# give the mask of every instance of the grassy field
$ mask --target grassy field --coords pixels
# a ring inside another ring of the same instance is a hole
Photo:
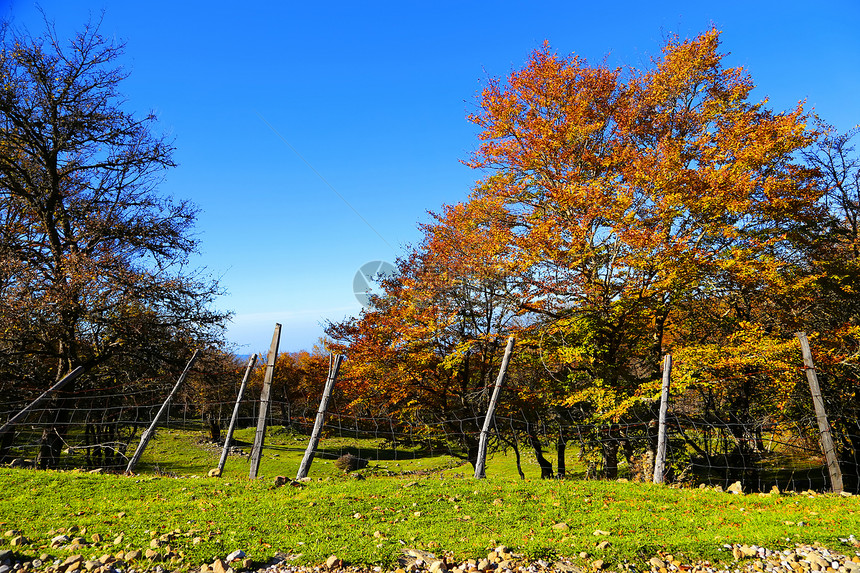
[[[642,564],[661,551],[690,560],[732,561],[723,544],[746,543],[781,549],[816,542],[852,554],[856,550],[839,540],[860,534],[860,498],[828,495],[733,495],[706,489],[679,489],[643,484],[604,481],[516,479],[510,457],[498,457],[488,463],[489,480],[473,480],[470,466],[452,467],[457,461],[445,456],[402,450],[396,458],[374,461],[361,482],[343,474],[330,463],[337,452],[352,448],[374,449],[371,443],[324,441],[325,451],[311,470],[312,481],[300,487],[274,487],[273,475],[294,476],[304,447],[297,437],[273,428],[257,480],[247,480],[248,459],[231,455],[224,478],[202,478],[217,463],[218,451],[196,443],[195,435],[161,430],[137,476],[95,475],[86,473],[0,469],[0,530],[20,530],[30,542],[22,551],[59,558],[66,554],[49,546],[51,537],[76,525],[88,541],[97,533],[103,540],[78,551],[96,556],[123,550],[149,549],[152,538],[170,534],[162,553],[170,549],[183,560],[172,567],[193,568],[241,548],[256,563],[263,563],[278,552],[299,555],[298,562],[321,563],[332,553],[355,565],[392,567],[404,548],[420,549],[461,559],[482,557],[497,544],[506,544],[526,559],[573,557],[583,565],[598,557],[614,567],[628,561]],[[527,476],[539,475],[532,462],[524,459]],[[239,434],[240,441],[250,442],[249,435]]]

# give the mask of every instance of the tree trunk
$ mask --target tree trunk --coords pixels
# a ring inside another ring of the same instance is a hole
[[[553,474],[552,463],[547,460],[543,455],[543,447],[535,433],[531,431],[530,426],[528,432],[529,441],[535,453],[538,464],[541,469],[541,479],[553,479]]]
[[[618,475],[618,458],[619,442],[612,434],[611,428],[608,434],[605,438],[601,440],[601,447],[604,465],[604,477],[607,479],[616,479]]]
[[[0,436],[0,463],[6,463],[9,452],[14,442],[14,431],[9,431]]]
[[[563,429],[560,424],[559,429],[559,434],[556,446],[557,452],[557,472],[556,477],[559,479],[564,479],[566,472],[565,456],[566,448],[566,439],[563,432]]]
[[[515,455],[517,471],[521,480],[525,480],[525,475],[522,469],[521,462],[521,457],[518,445],[518,436],[514,432],[512,443],[512,445]]]
[[[212,414],[207,414],[207,424],[209,431],[210,436],[210,440],[214,443],[219,443],[221,436],[221,428],[220,419],[216,416]]]
[[[72,398],[77,381],[73,381],[58,392],[54,402],[53,412],[54,416],[52,425],[44,429],[40,441],[40,448],[36,460],[36,466],[42,469],[56,468],[59,464],[63,446],[68,433],[73,409]]]

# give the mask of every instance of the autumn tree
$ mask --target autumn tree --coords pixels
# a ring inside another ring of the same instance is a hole
[[[118,64],[124,47],[99,34],[98,25],[89,24],[65,45],[50,25],[40,38],[4,27],[0,36],[0,166],[0,345],[5,379],[31,379],[43,388],[82,364],[92,369],[110,362],[115,369],[148,363],[154,368],[187,361],[192,345],[216,339],[225,314],[211,309],[218,287],[212,280],[188,267],[188,257],[197,247],[191,232],[197,210],[188,202],[164,196],[156,191],[166,169],[173,166],[171,142],[155,133],[155,117],[150,114],[140,116],[124,110],[120,86],[127,74]],[[54,427],[44,432],[40,462],[43,467],[56,464],[69,411],[62,407]]]
[[[471,237],[491,232],[488,227],[451,225],[451,221],[469,221],[468,213],[453,207],[436,216],[436,222],[424,226],[424,241],[398,262],[397,271],[382,281],[383,294],[372,298],[372,303],[359,317],[329,326],[327,333],[349,356],[340,385],[352,407],[387,412],[405,427],[422,421],[436,432],[426,437],[457,444],[451,452],[475,463],[478,447],[478,434],[492,382],[496,374],[507,333],[511,330],[515,316],[509,303],[510,285],[504,274],[505,256],[503,251],[473,251]]]
[[[624,70],[590,65],[577,56],[559,57],[546,45],[504,80],[492,79],[479,100],[479,110],[469,117],[480,129],[481,144],[468,164],[487,173],[468,201],[509,226],[506,241],[515,254],[521,280],[520,304],[563,345],[547,351],[567,358],[569,403],[588,403],[599,420],[616,421],[649,394],[647,385],[657,375],[662,354],[669,348],[704,338],[766,313],[769,293],[790,288],[785,279],[801,266],[797,244],[806,228],[821,217],[814,172],[796,159],[816,137],[801,106],[780,114],[749,98],[754,83],[743,69],[724,67],[718,31],[712,30],[692,40],[671,39],[649,70]]]

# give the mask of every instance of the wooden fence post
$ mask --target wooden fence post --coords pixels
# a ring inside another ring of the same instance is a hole
[[[139,444],[133,456],[129,462],[126,471],[128,474],[132,473],[145,450],[155,430],[157,424],[166,411],[171,400],[185,379],[188,373],[193,366],[199,353],[199,348],[193,354],[172,390],[162,405],[149,427],[142,436]]]
[[[316,450],[318,445],[323,424],[328,405],[339,369],[344,357],[343,355],[336,355],[331,361],[328,376],[309,442],[297,473],[297,480],[307,477]]]
[[[833,493],[841,493],[844,489],[841,471],[835,452],[835,447],[832,439],[830,427],[826,414],[818,380],[808,340],[804,332],[797,332],[796,334],[801,346],[806,376],[809,383],[816,415],[817,423],[819,428],[821,445],[825,456],[830,477]]]
[[[507,342],[499,373],[496,380],[494,388],[485,417],[479,440],[479,445],[474,476],[477,480],[485,478],[485,465],[490,426],[494,418],[494,413],[514,345],[515,338],[511,335]]]
[[[51,395],[80,376],[85,370],[83,366],[79,366],[72,371],[38,397],[0,427],[0,436],[11,430],[15,424],[27,414],[31,410],[41,403],[51,397]]]
[[[257,358],[257,354],[253,354],[249,359],[238,393],[231,419],[223,447],[217,470],[217,476],[220,477],[223,471],[229,451],[238,416],[240,405],[252,370],[255,365]]]
[[[256,479],[259,468],[265,436],[265,432],[269,408],[271,388],[277,356],[281,331],[281,324],[276,323],[271,344],[267,358],[267,367],[264,378],[260,399],[260,406],[255,437],[250,459],[249,479]]]
[[[670,388],[672,360],[671,355],[667,354],[664,359],[661,392],[661,398],[659,414],[658,439],[657,450],[655,458],[653,478],[653,483],[660,484],[664,483],[665,471],[665,464],[667,453],[667,446],[668,438],[666,428],[666,420]]]

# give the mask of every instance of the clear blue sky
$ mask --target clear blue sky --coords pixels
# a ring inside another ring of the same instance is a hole
[[[283,323],[282,350],[310,348],[322,333],[320,322],[359,313],[360,307],[353,294],[353,275],[367,261],[396,259],[406,245],[420,240],[416,222],[428,220],[426,211],[464,199],[478,175],[459,163],[476,145],[475,131],[465,118],[485,80],[521,67],[530,53],[547,40],[558,53],[576,53],[594,62],[641,66],[658,53],[668,33],[692,37],[714,25],[722,30],[729,65],[746,66],[758,87],[755,98],[769,97],[772,108],[783,111],[804,99],[825,119],[845,131],[860,121],[860,4],[854,0],[667,2],[444,2],[192,2],[152,0],[148,2],[42,0],[39,4],[64,36],[104,13],[102,32],[128,42],[123,62],[132,72],[124,86],[129,111],[156,111],[162,130],[175,137],[177,168],[169,172],[162,191],[195,201],[201,210],[198,225],[203,250],[198,260],[230,291],[218,304],[237,313],[227,335],[241,354],[267,349],[275,322]],[[0,0],[1,15],[36,34],[43,29],[35,1]]]

